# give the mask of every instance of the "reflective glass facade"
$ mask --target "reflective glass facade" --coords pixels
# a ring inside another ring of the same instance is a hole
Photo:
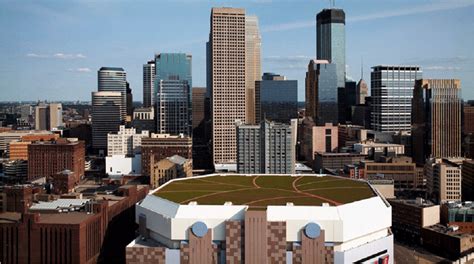
[[[317,70],[319,73],[317,87],[319,100],[318,105],[318,115],[317,124],[323,124],[327,123],[338,124],[338,108],[337,69],[335,64],[317,64]]]

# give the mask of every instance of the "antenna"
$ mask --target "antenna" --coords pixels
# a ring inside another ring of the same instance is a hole
[[[363,79],[363,57],[361,57],[361,79]]]

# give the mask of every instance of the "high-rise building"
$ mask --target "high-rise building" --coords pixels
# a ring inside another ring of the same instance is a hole
[[[205,106],[206,92],[206,88],[200,87],[194,87],[192,90],[192,126],[193,130],[194,130],[200,126],[205,122]]]
[[[461,89],[459,80],[452,79],[448,80],[421,79],[416,81],[414,89],[412,115],[413,156],[418,164],[424,164],[427,158],[446,158],[461,157],[461,126],[462,102],[460,96]]]
[[[107,134],[113,132],[119,131],[119,126],[124,123],[123,109],[125,106],[123,103],[123,95],[119,92],[92,92],[92,145],[94,149],[100,149],[104,150],[107,149]]]
[[[155,82],[156,91],[155,92],[157,131],[159,133],[180,134],[191,135],[192,121],[191,93],[192,81],[192,75],[191,71],[192,63],[192,56],[182,53],[160,53],[155,56],[156,77]]]
[[[461,168],[458,164],[447,159],[431,159],[426,162],[424,169],[427,180],[427,193],[428,197],[432,199],[436,202],[440,204],[449,201],[461,201],[462,196],[461,193],[461,184],[462,172]]]
[[[368,96],[368,86],[365,80],[361,78],[357,84],[356,89],[356,104],[358,105],[362,104],[365,104],[366,97]]]
[[[147,64],[143,64],[143,107],[150,107],[154,106],[155,102],[155,93],[154,82],[156,73],[155,68],[155,62],[156,61],[152,60],[147,62]]]
[[[62,105],[61,103],[51,103],[49,104],[41,104],[35,107],[35,130],[51,130],[63,126]]]
[[[151,133],[155,133],[156,131],[156,127],[155,114],[154,107],[145,107],[143,108],[135,108],[133,112],[133,119],[131,123],[132,127],[135,128],[138,133],[140,133],[145,130],[149,131]]]
[[[302,137],[300,140],[300,155],[306,162],[313,163],[316,153],[324,153],[337,152],[339,146],[338,127],[330,123],[320,126],[316,126],[309,117],[303,121],[302,130]]]
[[[236,8],[212,8],[211,15],[208,49],[209,76],[211,97],[212,111],[212,151],[214,164],[221,164],[236,163],[236,154],[237,150],[236,139],[236,130],[235,121],[240,120],[246,123],[246,55],[245,31],[246,27],[245,18],[245,10]]]
[[[282,124],[266,121],[262,121],[260,125],[253,125],[237,124],[237,172],[242,173],[284,174],[291,174],[295,172],[294,147],[292,128],[289,124]]]
[[[345,14],[343,10],[331,8],[332,9],[323,9],[316,17],[317,22],[316,35],[317,35],[316,58],[322,60],[328,60],[330,63],[335,65],[337,80],[337,87],[345,87],[345,73],[346,69],[345,56]]]
[[[339,120],[339,116],[337,73],[336,65],[330,63],[326,60],[311,60],[308,66],[308,70],[306,74],[306,94],[305,92],[306,99],[306,109],[305,113],[307,117],[311,117],[319,125],[323,125],[327,123],[337,124]]]
[[[297,97],[297,80],[286,80],[285,76],[272,73],[264,73],[261,81],[255,81],[255,100],[256,104],[255,111],[257,123],[266,119],[277,122],[289,124],[291,119],[296,118],[298,114]]]
[[[247,15],[245,18],[245,74],[245,85],[246,89],[245,93],[246,99],[246,124],[256,124],[255,108],[255,81],[260,80],[261,76],[261,59],[260,55],[261,43],[261,37],[259,31],[258,22],[258,18],[255,16],[251,16]]]
[[[463,162],[462,169],[462,200],[465,201],[474,201],[474,160],[466,160]]]
[[[357,85],[355,81],[351,80],[346,80],[344,88],[338,88],[338,102],[339,108],[338,112],[339,116],[339,123],[352,123],[353,112],[355,109],[357,98]]]
[[[132,118],[133,113],[133,97],[132,90],[130,87],[129,83],[127,81],[126,86],[126,108],[127,120]]]
[[[125,119],[127,112],[127,88],[126,73],[123,68],[111,67],[101,67],[98,72],[98,91],[101,92],[105,91],[106,92],[121,92],[121,98],[122,106],[120,110],[120,113],[123,119]]]
[[[413,90],[416,80],[422,78],[422,72],[419,66],[402,66],[380,65],[372,67],[371,78],[371,107],[372,105],[371,121],[372,129],[382,132],[390,132],[411,131],[411,121]]]

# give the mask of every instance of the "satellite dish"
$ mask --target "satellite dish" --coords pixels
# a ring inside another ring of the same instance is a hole
[[[314,239],[320,236],[321,230],[320,226],[317,224],[313,222],[311,222],[306,225],[304,230],[306,236],[312,239]]]
[[[208,228],[204,222],[199,221],[195,223],[194,223],[191,228],[194,235],[196,235],[198,237],[204,237],[206,234],[208,230]]]

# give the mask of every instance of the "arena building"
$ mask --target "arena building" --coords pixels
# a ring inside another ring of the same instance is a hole
[[[258,263],[393,263],[393,236],[391,232],[391,208],[389,203],[374,189],[367,182],[345,178],[321,175],[221,175],[214,174],[204,176],[172,180],[153,191],[141,202],[136,204],[136,221],[139,225],[140,235],[126,247],[127,263]]]

